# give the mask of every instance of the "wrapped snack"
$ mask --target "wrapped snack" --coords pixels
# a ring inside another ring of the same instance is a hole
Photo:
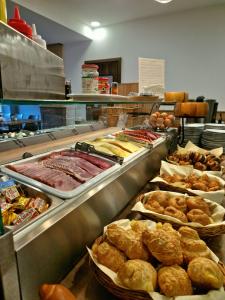
[[[13,222],[13,225],[18,225],[22,223],[25,223],[29,221],[39,215],[39,214],[36,209],[32,208],[30,208],[22,212],[18,215],[18,219]]]
[[[40,213],[42,213],[48,209],[49,205],[44,199],[37,197],[38,198],[33,198],[31,199],[29,204],[28,207],[30,208],[34,208]]]
[[[13,207],[16,209],[25,210],[27,206],[31,199],[31,198],[26,197],[22,196],[21,196],[17,199],[16,203],[13,204]]]
[[[0,191],[3,196],[5,196],[5,197],[8,202],[12,202],[15,199],[20,196],[19,192],[18,191],[14,181],[13,180],[9,180],[5,182],[0,182]]]
[[[18,215],[13,211],[5,210],[2,214],[3,224],[6,226],[12,225],[13,223],[17,221],[18,217]]]

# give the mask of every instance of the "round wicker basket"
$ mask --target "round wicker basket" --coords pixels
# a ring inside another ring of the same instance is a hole
[[[152,300],[152,299],[149,294],[143,291],[136,291],[123,288],[116,285],[114,283],[106,274],[101,271],[91,258],[89,258],[89,262],[90,268],[99,283],[111,293],[120,299],[127,300]],[[224,282],[225,280],[225,265],[221,262],[219,262],[218,265],[224,275]],[[224,284],[225,286],[225,281]]]

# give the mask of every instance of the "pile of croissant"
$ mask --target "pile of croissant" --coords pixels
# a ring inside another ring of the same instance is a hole
[[[221,159],[218,157],[214,155],[209,153],[203,154],[196,152],[179,153],[180,152],[176,151],[173,154],[168,157],[168,161],[174,162],[180,165],[193,165],[195,169],[197,169],[203,171],[209,170],[210,171],[220,171],[221,167],[220,162],[221,164]]]
[[[224,279],[223,274],[218,266],[212,259],[210,251],[203,240],[199,238],[198,234],[195,230],[185,226],[180,227],[178,231],[174,230],[171,224],[165,223],[164,224],[158,223],[155,228],[150,229],[145,221],[130,221],[131,228],[127,230],[114,223],[107,227],[105,238],[100,241],[97,239],[92,248],[93,254],[99,263],[107,267],[116,273],[116,281],[121,285],[132,290],[140,290],[148,292],[157,291],[169,297],[206,293],[210,290],[222,288]]]
[[[173,175],[169,175],[165,173],[161,175],[162,179],[163,179],[168,183],[178,187],[188,189],[206,191],[204,192],[209,192],[216,191],[221,189],[220,183],[217,179],[211,178],[206,174],[199,176],[193,173],[188,176],[175,174]]]
[[[178,195],[174,196],[167,192],[163,191],[157,191],[152,193],[146,198],[144,198],[144,207],[148,210],[161,214],[168,216],[173,217],[179,220],[184,223],[191,222],[198,223],[205,226],[214,222],[211,217],[212,214],[209,206],[202,197],[198,196],[189,196],[189,197],[182,195]]]

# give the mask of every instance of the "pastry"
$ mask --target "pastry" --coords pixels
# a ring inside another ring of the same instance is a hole
[[[187,204],[188,210],[197,209],[199,209],[206,213],[209,216],[211,216],[211,213],[208,205],[204,200],[202,197],[198,196],[194,197],[188,197],[187,200]]]
[[[75,296],[73,295],[71,291],[62,285],[60,284],[43,284],[40,288],[40,292],[39,290],[41,300],[76,300]]]
[[[202,171],[206,171],[207,169],[207,165],[204,164],[200,162],[196,162],[194,165],[194,168]]]
[[[132,230],[126,230],[122,228],[115,224],[114,224],[107,226],[107,230],[106,232],[108,239],[116,248],[125,253],[128,258],[133,259],[137,259],[148,260],[150,255],[143,243],[142,241],[142,237],[136,232]]]
[[[208,189],[206,184],[202,182],[198,181],[192,185],[192,189],[195,190],[207,191]]]
[[[168,201],[168,206],[172,206],[181,211],[184,213],[186,213],[187,207],[186,201],[185,197],[181,196],[172,196]]]
[[[175,218],[179,220],[184,223],[187,223],[188,221],[188,220],[185,214],[181,211],[172,206],[168,206],[164,211],[164,214]]]
[[[193,291],[192,290],[192,286],[191,281],[188,275],[185,270],[181,267],[177,265],[172,265],[174,266],[170,266],[162,267],[158,272],[158,282],[160,289],[161,293],[169,297],[172,297],[186,295],[192,295]]]
[[[149,200],[148,201],[148,202],[144,204],[144,207],[148,210],[150,210],[157,213],[162,214],[164,213],[164,208],[159,204],[157,200],[151,199]]]
[[[149,199],[154,200],[156,200],[159,204],[161,206],[165,208],[167,205],[168,207],[168,199],[169,197],[167,192],[156,191],[152,193],[147,201],[147,203]]]
[[[183,257],[182,250],[180,242],[180,237],[178,233],[174,230],[170,224],[167,224],[166,227],[164,225],[166,224],[162,225],[162,226],[152,230],[148,230],[143,233],[143,241],[146,245],[151,254],[161,262],[166,265],[171,265],[176,264],[180,265],[183,261]]]
[[[132,220],[130,223],[131,229],[142,236],[142,234],[144,231],[148,229],[147,223],[143,221],[136,220]]]
[[[126,256],[116,248],[108,243],[106,242],[104,242],[100,244],[95,243],[92,248],[93,253],[99,263],[107,267],[115,272],[117,272],[121,266],[125,263],[126,260]]]
[[[180,233],[181,237],[181,246],[184,259],[186,263],[190,262],[191,260],[197,257],[204,257],[209,258],[211,257],[210,252],[207,246],[204,241],[200,239],[198,234],[196,230],[193,229],[186,226],[183,226],[179,228],[178,232]]]
[[[205,288],[210,290],[213,289],[218,289],[222,287],[224,278],[223,274],[216,263],[213,261],[209,259],[201,257],[199,257],[194,259],[189,263],[187,271],[190,278],[195,285],[201,288]]]
[[[210,217],[205,213],[201,210],[199,209],[194,209],[190,210],[187,214],[188,220],[191,222],[195,222],[200,223],[200,224],[205,226],[212,223]]]
[[[137,259],[133,260],[129,260],[125,263],[123,265],[119,270],[117,275],[120,282],[126,287],[133,290],[142,290],[148,292],[152,292],[155,290],[157,282],[157,273],[153,266],[150,263]]]

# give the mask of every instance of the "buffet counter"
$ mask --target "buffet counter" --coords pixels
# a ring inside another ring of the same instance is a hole
[[[102,228],[116,217],[145,185],[152,178],[158,173],[161,161],[167,154],[172,142],[174,142],[174,136],[172,132],[159,140],[152,149],[143,149],[136,155],[132,155],[110,173],[110,175],[94,183],[87,189],[73,198],[64,200],[59,206],[50,211],[39,219],[28,226],[15,231],[13,236],[13,240],[16,257],[16,264],[18,272],[18,286],[16,280],[2,287],[7,290],[9,295],[13,288],[14,292],[19,287],[20,299],[31,300],[39,300],[38,292],[40,285],[46,282],[58,282],[63,279],[85,253],[86,245],[91,245],[95,238],[102,232]],[[33,154],[58,149],[82,140],[93,139],[97,137],[115,132],[118,128],[109,128],[94,132],[80,135],[72,138],[66,138],[58,141],[27,147],[26,152],[30,152]],[[21,156],[24,152],[24,148],[14,154],[9,151],[0,155],[5,162],[21,158]],[[14,300],[18,299],[13,295],[6,300]]]

